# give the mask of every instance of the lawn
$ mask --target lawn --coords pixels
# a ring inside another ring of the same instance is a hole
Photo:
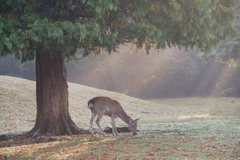
[[[90,134],[69,136],[45,137],[46,141],[43,143],[38,143],[30,139],[20,143],[12,140],[6,141],[0,141],[0,159],[170,159],[207,159],[240,159],[240,99],[234,98],[201,98],[197,97],[187,98],[150,100],[146,101],[130,97],[117,93],[105,91],[71,83],[69,83],[69,108],[73,121],[81,128],[88,129],[91,113],[87,106],[87,101],[93,97],[101,95],[108,96],[118,100],[122,105],[125,110],[133,119],[140,118],[138,135],[134,136],[130,133],[122,133],[114,137],[108,133],[106,137],[96,134],[93,138]],[[27,80],[12,77],[0,76],[0,122],[0,134],[19,133],[30,130],[34,126],[36,113],[35,92],[35,83]],[[104,117],[101,122],[102,127],[107,126],[110,122],[110,117]],[[117,119],[116,123],[118,127],[126,127],[126,124],[119,119]],[[48,142],[49,138],[55,138],[56,141]],[[96,125],[93,126],[98,129]]]

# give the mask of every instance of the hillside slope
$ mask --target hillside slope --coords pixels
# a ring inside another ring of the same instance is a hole
[[[88,109],[87,104],[88,100],[96,96],[107,96],[117,100],[121,103],[126,113],[134,119],[136,118],[140,118],[139,125],[139,130],[154,129],[161,130],[163,125],[168,125],[168,123],[197,121],[217,119],[227,120],[228,119],[235,119],[239,120],[240,114],[240,100],[231,98],[201,98],[197,97],[189,98],[165,99],[146,101],[131,97],[121,94],[93,88],[73,83],[69,83],[69,108],[70,114],[73,120],[79,128],[88,129],[91,116],[91,111]],[[36,99],[35,82],[20,78],[5,76],[0,76],[0,134],[16,132],[28,131],[34,126],[36,115]],[[101,121],[101,126],[104,127],[111,123],[110,118],[104,115]],[[117,126],[127,126],[124,122],[119,119],[116,119]],[[97,128],[96,123],[93,127]]]
[[[0,76],[0,121],[3,123],[0,123],[0,134],[8,132],[13,132],[26,131],[31,129],[34,125],[36,113],[36,91],[35,82],[28,80],[14,77],[6,76]],[[91,111],[87,108],[87,104],[88,100],[96,96],[108,96],[117,100],[121,103],[126,112],[133,118],[139,118],[146,109],[146,107],[154,107],[156,104],[152,102],[148,102],[117,93],[93,88],[85,86],[72,83],[69,83],[69,110],[72,118],[75,123],[81,128],[87,129],[89,126],[89,121],[91,117]],[[110,121],[110,117],[103,117],[101,122],[102,126],[106,126]],[[117,119],[117,125],[124,125],[124,123]]]

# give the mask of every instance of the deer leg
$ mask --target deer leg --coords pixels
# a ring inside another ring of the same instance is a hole
[[[94,134],[93,129],[93,122],[96,116],[97,115],[93,112],[92,111],[92,116],[90,120],[90,131],[93,137]]]
[[[111,115],[112,127],[112,132],[113,136],[118,135],[118,134],[115,124],[115,115],[113,114]]]
[[[98,114],[98,116],[96,120],[96,124],[97,124],[101,131],[101,134],[105,136],[106,136],[103,130],[100,125],[100,121],[102,117],[102,115]]]

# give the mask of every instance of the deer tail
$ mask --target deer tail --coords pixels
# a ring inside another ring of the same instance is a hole
[[[92,102],[89,102],[88,104],[88,108],[92,109],[94,105]]]

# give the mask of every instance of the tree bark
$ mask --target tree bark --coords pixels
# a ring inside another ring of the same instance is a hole
[[[53,136],[60,135],[69,135],[76,134],[87,133],[87,132],[78,128],[72,120],[69,113],[68,93],[68,89],[66,69],[64,64],[64,60],[62,55],[58,53],[44,52],[46,53],[36,53],[36,89],[37,111],[37,115],[35,125],[27,134],[30,137],[36,137],[40,135],[43,135],[47,133]]]

